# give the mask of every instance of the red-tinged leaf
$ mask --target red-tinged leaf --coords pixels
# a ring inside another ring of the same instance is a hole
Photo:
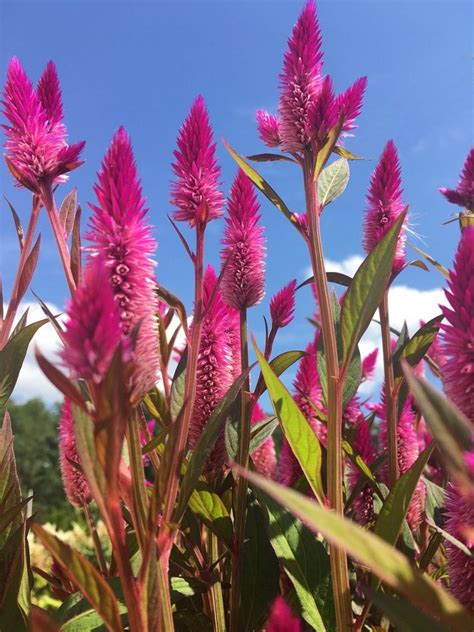
[[[22,315],[18,321],[16,325],[11,334],[11,338],[17,335],[27,324],[28,315],[29,311],[29,306]]]
[[[0,416],[2,416],[8,401],[15,386],[30,342],[37,330],[49,321],[45,319],[31,324],[25,327],[14,336],[10,338],[5,346],[0,352]]]
[[[67,194],[62,203],[59,212],[59,218],[65,232],[68,237],[74,225],[74,221],[77,207],[77,189],[73,189],[72,191]]]
[[[35,350],[35,354],[38,364],[43,372],[57,389],[68,399],[86,411],[86,405],[80,391],[73,382],[58,369],[36,348]]]
[[[9,200],[5,196],[4,200],[5,199],[10,209],[13,219],[15,226],[18,239],[19,240],[20,250],[23,250],[24,244],[24,231],[18,215],[15,209]]]
[[[21,273],[18,289],[18,295],[17,300],[19,301],[22,299],[28,288],[32,279],[37,263],[39,255],[41,240],[41,235],[40,233],[33,247],[28,256]]]
[[[77,287],[80,284],[82,271],[81,256],[81,236],[80,232],[81,212],[81,207],[79,205],[75,214],[72,232],[71,251],[71,271]]]
[[[26,188],[35,193],[38,193],[38,188],[37,183],[30,180],[23,174],[17,168],[7,155],[4,155],[4,159],[6,163],[8,169],[13,177],[22,185]]]
[[[267,162],[284,161],[291,162],[297,164],[297,161],[290,157],[282,154],[266,153],[262,153],[260,154],[250,155],[245,157],[249,160],[257,162]]]
[[[168,218],[179,238],[192,262],[194,262],[195,258],[195,256],[190,247],[186,239],[175,222],[174,221],[169,215]]]
[[[38,539],[49,552],[60,566],[62,570],[89,602],[101,617],[107,627],[111,632],[115,632],[123,630],[116,598],[112,590],[103,577],[88,560],[54,535],[45,530],[41,525],[35,523],[31,528]]]
[[[352,281],[351,277],[343,273],[337,272],[330,272],[330,271],[326,273],[328,282],[332,283],[336,283],[349,288]],[[296,291],[310,284],[314,283],[314,277],[312,276],[297,286]]]
[[[42,310],[47,317],[49,321],[54,328],[61,340],[64,340],[64,333],[58,321],[58,319],[61,314],[53,315],[45,302],[32,290],[32,293],[38,301]]]
[[[423,251],[413,244],[409,245],[420,255],[425,259],[438,270],[441,274],[447,278],[449,278],[449,272],[446,268],[427,253]]]
[[[156,292],[159,298],[164,302],[171,308],[175,310],[178,317],[185,333],[186,337],[188,337],[188,330],[186,310],[181,300],[175,295],[170,291],[161,285],[156,287]]]
[[[31,610],[28,625],[29,632],[60,632],[60,629],[54,622],[46,611],[34,605]]]

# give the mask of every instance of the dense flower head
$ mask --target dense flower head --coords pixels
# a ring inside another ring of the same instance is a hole
[[[472,535],[474,531],[474,504],[471,498],[461,495],[455,485],[449,485],[445,507],[446,513],[445,529],[453,536],[465,544],[471,551],[470,557],[456,545],[450,542],[446,542],[446,551],[448,563],[448,572],[450,580],[450,590],[463,605],[470,610],[474,610],[474,541]]]
[[[208,115],[203,98],[199,95],[194,102],[187,117],[180,130],[177,141],[177,148],[174,152],[175,161],[172,166],[177,180],[171,184],[171,202],[177,209],[172,216],[178,221],[187,221],[192,228],[197,224],[204,226],[209,221],[220,217],[223,213],[224,196],[219,189],[220,169],[217,164],[215,153],[216,146],[214,142]]]
[[[67,308],[67,321],[64,336],[64,342],[65,346],[61,354],[62,360],[74,377],[92,381],[97,384],[102,381],[109,367],[113,356],[121,339],[120,315],[118,309],[109,280],[108,272],[100,260],[92,260],[85,269],[82,283],[77,288]]]
[[[440,188],[440,192],[445,196],[448,201],[470,211],[474,212],[474,147],[470,149],[470,150],[465,161],[459,181],[456,189]]]
[[[9,123],[3,126],[6,136],[5,146],[10,169],[14,173],[19,185],[25,186],[35,192],[40,192],[42,185],[50,185],[55,181],[64,180],[65,174],[82,164],[79,158],[85,143],[81,142],[68,146],[66,139],[66,129],[63,123],[63,114],[61,92],[54,63],[49,61],[35,91],[18,59],[14,57],[8,67],[7,78],[3,93],[3,112]]]
[[[266,632],[301,632],[301,625],[298,619],[293,614],[290,608],[283,597],[279,595],[273,602],[269,618],[266,627]]]
[[[320,92],[312,104],[309,117],[310,123],[309,131],[311,140],[318,150],[325,142],[329,131],[336,125],[338,118],[337,105],[332,82],[331,77],[327,74],[322,81]]]
[[[264,110],[259,109],[256,114],[257,124],[260,138],[268,147],[273,148],[279,147],[281,143],[280,132],[280,123],[278,117]]]
[[[251,454],[252,460],[258,473],[268,478],[272,478],[274,474],[276,466],[276,455],[273,437],[270,436]],[[252,425],[264,420],[267,417],[258,402],[255,402],[253,406],[251,420]]]
[[[474,227],[468,227],[462,234],[455,257],[453,269],[451,270],[447,290],[444,290],[449,306],[441,306],[445,319],[441,326],[441,344],[445,357],[445,363],[442,368],[444,387],[447,394],[461,411],[474,423]]]
[[[272,326],[276,328],[282,328],[290,324],[294,317],[295,303],[295,293],[297,284],[297,280],[292,280],[272,297],[270,304],[270,311],[272,323]]]
[[[203,320],[196,376],[196,392],[193,412],[189,430],[189,444],[191,448],[195,448],[205,426],[219,401],[225,394],[233,381],[233,370],[227,319],[228,309],[223,301],[220,289],[218,289],[212,303]],[[209,458],[206,468],[207,472],[216,470],[224,464],[226,457],[224,437],[222,432]],[[207,309],[217,281],[217,277],[212,266],[208,266],[204,274],[203,311]]]
[[[354,427],[354,440],[352,445],[356,453],[363,459],[364,463],[370,467],[373,463],[376,457],[375,449],[371,438],[370,427],[366,420],[361,416]],[[358,523],[363,525],[372,522],[374,518],[374,490],[369,484],[365,484],[362,488],[353,503],[353,507]],[[348,476],[350,487],[352,490],[359,481],[362,475],[356,465],[350,460]]]
[[[74,432],[72,412],[72,406],[70,400],[65,399],[61,408],[59,422],[59,460],[63,484],[66,495],[70,503],[74,506],[81,507],[85,504],[89,503],[91,499],[91,493],[87,482],[80,468],[80,460],[77,452]]]
[[[223,240],[223,248],[221,253],[222,265],[226,265],[222,280],[222,293],[226,304],[239,311],[259,303],[263,299],[265,288],[264,283],[265,279],[264,275],[265,267],[264,260],[266,252],[263,234],[263,228],[259,223],[260,218],[259,207],[254,187],[250,180],[240,169],[233,182],[228,203],[228,213],[225,219],[226,223]]]
[[[375,349],[364,357],[362,361],[361,372],[363,380],[370,380],[373,376],[375,371],[378,355],[378,348]]]
[[[395,145],[392,140],[388,140],[379,162],[372,175],[367,199],[368,203],[364,221],[364,234],[363,245],[366,252],[370,253],[386,234],[404,210],[405,206],[402,200],[401,173],[398,155]],[[402,227],[397,244],[393,268],[396,273],[403,267],[405,257],[405,244],[406,240],[405,227]]]
[[[138,334],[134,350],[134,365],[133,384],[136,394],[143,395],[156,383],[158,367],[158,339],[156,315],[158,305],[155,290],[154,262],[152,258],[155,254],[156,244],[146,217],[147,211],[129,137],[121,127],[115,134],[98,174],[98,182],[94,188],[97,198],[97,205],[91,204],[93,212],[87,237],[92,243],[91,251],[93,256],[100,259],[108,271],[108,286],[113,289],[114,299],[118,307],[123,338],[129,337],[138,326]]]
[[[229,350],[232,376],[232,379],[235,380],[239,377],[242,371],[241,362],[241,350],[240,327],[240,313],[232,307],[226,306],[227,308],[225,332],[227,337],[227,345]]]
[[[279,105],[281,146],[287,152],[297,152],[303,150],[312,139],[313,132],[312,111],[321,89],[321,74],[322,64],[321,37],[313,0],[308,0],[295,25],[291,36],[288,41],[288,48],[284,56],[283,70],[280,76],[280,83],[281,87]]]
[[[367,84],[367,77],[361,77],[351,86],[344,92],[337,97],[335,106],[338,119],[342,116],[342,130],[348,132],[356,127],[355,122],[356,118],[359,116],[362,109],[363,99]]]

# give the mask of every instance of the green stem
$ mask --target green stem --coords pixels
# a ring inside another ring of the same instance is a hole
[[[382,302],[379,307],[380,318],[384,367],[385,385],[385,403],[387,430],[388,465],[389,477],[389,486],[391,489],[399,477],[397,434],[397,399],[395,391],[395,384],[391,348],[389,315],[388,308],[388,291],[385,291]]]
[[[101,572],[104,576],[108,575],[107,563],[106,562],[101,543],[92,516],[89,505],[86,502],[83,506],[83,512],[85,517],[89,532],[91,536],[93,543],[99,568]]]
[[[232,555],[230,604],[230,632],[239,632],[240,596],[242,553],[245,531],[248,483],[244,477],[238,476],[236,486],[236,501],[235,528]],[[249,390],[250,390],[248,377],[242,389],[241,402],[241,412],[239,430],[238,464],[244,469],[248,469],[250,439]],[[240,332],[241,366],[242,372],[247,371],[249,364],[247,330],[247,314],[244,307],[240,313]]]
[[[328,459],[327,468],[327,494],[331,508],[338,514],[342,516],[344,512],[343,487],[342,419],[342,399],[343,377],[340,375],[335,328],[332,313],[323,252],[317,194],[317,184],[313,177],[313,158],[307,154],[304,167],[304,176],[309,237],[308,246],[317,290],[328,384],[328,427],[327,450]],[[335,605],[337,631],[348,632],[352,622],[352,615],[347,558],[346,552],[330,544],[331,573]]]
[[[214,632],[226,632],[225,611],[222,590],[222,585],[220,581],[214,581],[210,588],[210,594],[212,606],[212,613],[214,628]],[[208,533],[209,539],[209,557],[210,565],[213,565],[219,558],[219,543],[216,535],[209,531]]]

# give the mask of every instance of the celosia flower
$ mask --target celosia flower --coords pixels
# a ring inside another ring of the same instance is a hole
[[[462,234],[448,282],[449,289],[445,291],[446,296],[449,306],[440,306],[446,319],[441,325],[442,349],[446,358],[445,364],[442,369],[444,386],[447,395],[466,416],[474,423],[474,227],[467,227]]]
[[[98,183],[94,188],[97,198],[97,205],[90,205],[93,212],[87,237],[92,243],[91,253],[103,262],[108,272],[108,284],[113,290],[113,295],[119,309],[123,338],[127,338],[138,326],[138,334],[134,349],[133,387],[136,396],[144,395],[156,383],[159,364],[158,355],[158,336],[156,315],[158,307],[155,289],[154,263],[153,258],[156,248],[156,243],[152,236],[151,228],[146,219],[147,211],[129,137],[121,127],[115,134],[98,175]]]
[[[215,146],[207,112],[203,98],[199,95],[192,106],[188,116],[180,129],[177,141],[177,149],[173,152],[176,160],[172,166],[177,179],[171,186],[171,202],[177,209],[172,216],[178,221],[187,221],[192,228],[197,224],[204,226],[211,220],[219,218],[223,213],[223,195],[219,190],[220,171],[215,158]]]
[[[333,89],[332,80],[328,74],[322,82],[321,89],[317,97],[312,104],[309,115],[311,140],[315,146],[316,150],[320,148],[325,143],[328,133],[337,124],[337,113],[336,102]]]
[[[290,324],[294,317],[295,303],[295,292],[297,284],[296,280],[293,280],[276,293],[272,298],[270,302],[270,311],[272,323],[272,326],[276,328],[282,328]]]
[[[317,413],[312,404],[315,404],[318,408],[322,409],[322,391],[318,374],[316,353],[318,341],[318,334],[315,340],[306,347],[306,354],[301,358],[293,385],[295,392],[294,399],[303,414],[322,443],[325,443],[327,435],[327,427],[317,418]],[[301,473],[300,466],[285,438],[282,445],[279,466],[279,470],[277,474],[278,480],[285,485],[292,485]]]
[[[390,229],[403,211],[405,207],[402,201],[401,179],[400,166],[397,151],[393,141],[389,140],[386,145],[379,162],[371,177],[370,187],[367,197],[368,204],[364,221],[364,234],[363,245],[366,252],[370,253]],[[405,244],[406,240],[405,227],[402,227],[397,244],[393,267],[394,273],[399,272],[403,266],[405,258]]]
[[[264,294],[265,247],[263,235],[263,227],[259,225],[260,216],[259,207],[254,188],[250,180],[240,169],[233,182],[228,203],[228,214],[225,219],[226,225],[222,242],[224,246],[221,253],[222,264],[226,265],[222,280],[222,293],[225,303],[238,311],[252,306],[260,302]]]
[[[378,353],[378,348],[376,348],[362,359],[362,363],[361,372],[363,380],[369,380],[373,377],[375,370],[377,361]]]
[[[256,114],[258,131],[261,139],[268,147],[273,148],[280,146],[281,141],[279,129],[280,123],[276,116],[263,110],[258,110]]]
[[[355,120],[360,114],[362,107],[363,99],[367,83],[367,77],[361,77],[343,93],[337,97],[335,105],[338,119],[342,116],[343,122],[342,130],[348,132],[356,127]]]
[[[370,467],[373,463],[376,457],[375,451],[370,434],[370,427],[366,420],[361,416],[355,425],[353,447],[356,453],[363,459],[364,463]],[[356,497],[353,502],[353,507],[355,515],[359,524],[364,525],[373,521],[374,517],[374,490],[369,484],[365,484]],[[348,477],[351,490],[352,491],[362,476],[356,465],[350,460]]]
[[[68,145],[66,141],[66,129],[62,122],[63,116],[60,88],[54,64],[49,62],[35,91],[18,59],[13,57],[8,67],[7,78],[3,94],[3,112],[11,125],[3,125],[7,139],[5,143],[9,164],[19,183],[33,191],[39,193],[43,185],[50,185],[55,181],[60,181],[61,176],[80,166],[79,156],[84,146],[84,142]]]
[[[419,445],[415,423],[415,417],[412,404],[413,404],[411,395],[407,400],[398,420],[397,427],[397,451],[398,465],[400,474],[404,474],[414,463],[419,455]],[[424,506],[426,491],[424,483],[420,480],[418,483],[410,503],[407,514],[407,522],[412,530],[416,530],[419,524]],[[387,434],[387,424],[385,412],[385,406],[383,403],[382,410],[382,418],[380,426],[380,442],[383,450],[387,450],[388,441]],[[388,466],[386,462],[382,470],[382,477],[386,484],[388,480]]]
[[[229,310],[223,301],[220,289],[217,289],[212,305],[203,320],[196,375],[196,392],[193,412],[189,430],[189,444],[191,448],[195,448],[203,430],[220,399],[225,395],[233,380],[232,368],[229,344],[227,315]],[[206,468],[207,472],[218,470],[224,464],[226,457],[224,434],[221,433],[209,458]],[[212,266],[208,266],[204,275],[203,304],[203,310],[206,310],[218,279]]]
[[[464,543],[471,551],[471,557],[450,542],[446,542],[446,550],[451,591],[458,600],[469,610],[474,610],[474,541],[472,535],[474,531],[474,503],[472,499],[461,495],[455,486],[451,485],[448,490],[445,508],[447,517],[444,528],[453,536]]]
[[[301,625],[297,618],[293,615],[291,610],[282,596],[278,596],[273,603],[268,621],[266,627],[266,632],[301,632]]]
[[[439,188],[440,192],[445,196],[448,201],[463,208],[474,212],[474,148],[471,148],[465,161],[461,175],[456,189]]]
[[[59,460],[64,489],[67,497],[69,501],[73,506],[80,507],[90,502],[91,496],[89,486],[80,468],[80,460],[77,451],[73,423],[71,402],[65,399],[61,408],[59,424]]]
[[[280,76],[281,86],[279,105],[281,146],[286,152],[297,152],[303,150],[313,138],[313,124],[310,118],[315,103],[321,89],[321,75],[322,63],[321,40],[314,1],[309,0],[301,13],[288,41],[288,49],[285,53],[283,70]]]
[[[233,380],[237,379],[240,375],[242,371],[241,362],[241,352],[240,329],[240,313],[231,307],[227,306],[227,312],[225,332],[227,337],[227,345],[229,349],[232,375]]]
[[[276,463],[276,455],[273,437],[270,436],[251,454],[252,460],[258,473],[268,478],[272,478],[275,471]],[[264,420],[266,416],[263,410],[256,401],[253,406],[251,421],[252,425]]]
[[[75,292],[69,304],[67,311],[68,318],[64,335],[64,342],[65,346],[61,354],[62,360],[74,377],[92,381],[99,384],[106,374],[115,351],[121,339],[120,317],[109,280],[109,275],[101,261],[92,261],[85,269],[82,283]]]

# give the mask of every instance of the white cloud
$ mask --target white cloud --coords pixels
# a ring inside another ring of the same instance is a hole
[[[327,259],[325,260],[326,268],[327,272],[339,272],[348,275],[352,277],[355,273],[363,261],[363,256],[356,254],[352,255],[341,261],[335,261]],[[309,273],[312,274],[312,271]]]

